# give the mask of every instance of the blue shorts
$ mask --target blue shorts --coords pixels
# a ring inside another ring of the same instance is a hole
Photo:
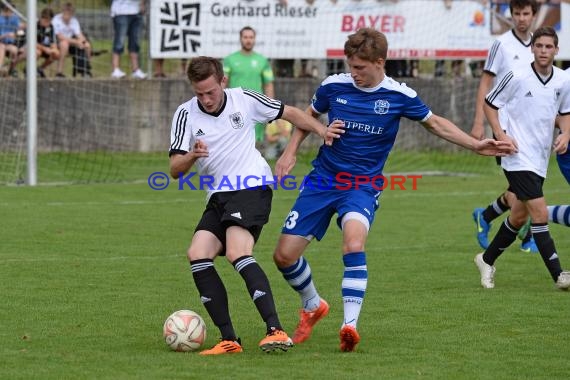
[[[113,45],[112,52],[120,55],[124,49],[125,38],[128,36],[128,49],[129,53],[140,53],[140,43],[144,19],[140,13],[135,15],[118,15],[113,17],[113,24],[114,30]]]
[[[556,156],[559,167],[562,174],[564,176],[570,186],[570,147],[564,154],[560,155],[557,154]]]
[[[342,190],[332,189],[328,190],[324,190],[317,188],[305,187],[301,192],[286,219],[282,229],[282,233],[307,237],[314,236],[317,240],[321,240],[327,231],[332,216],[337,213],[337,224],[340,229],[342,217],[349,212],[355,212],[364,216],[371,226],[374,219],[375,212],[379,206],[378,198],[382,192],[373,189],[363,188],[358,189]]]

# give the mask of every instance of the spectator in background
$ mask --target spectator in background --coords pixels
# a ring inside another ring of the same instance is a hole
[[[245,26],[240,31],[240,39],[241,49],[225,57],[223,61],[224,72],[228,79],[228,88],[240,87],[253,90],[262,93],[271,98],[274,98],[274,74],[268,59],[262,55],[253,50],[255,45],[256,33],[254,29],[249,26]],[[255,128],[256,144],[258,147],[262,145],[265,139],[265,126],[261,123],[257,123]]]
[[[451,70],[453,77],[462,77],[463,62],[462,60],[451,60]],[[445,60],[436,60],[435,64],[434,77],[440,77],[445,75]],[[444,5],[447,10],[451,10],[453,0],[443,0]]]
[[[148,76],[140,69],[139,64],[140,42],[143,24],[143,15],[145,11],[145,0],[113,0],[111,6],[111,16],[113,20],[114,36],[113,41],[112,64],[113,71],[110,77],[118,79],[125,77],[127,74],[120,69],[120,55],[124,52],[125,37],[128,37],[128,49],[132,72],[131,77],[138,79],[144,79]]]
[[[265,132],[266,136],[265,137],[266,144],[264,152],[264,157],[267,159],[274,159],[280,156],[283,152],[290,138],[292,130],[292,124],[284,119],[278,119],[266,125]]]
[[[403,60],[390,59],[385,62],[385,71],[387,76],[392,77],[403,77],[406,68],[404,67],[405,65],[405,61]]]
[[[74,76],[78,74],[85,76],[91,77],[91,71],[90,61],[92,49],[91,45],[81,30],[79,22],[74,15],[75,11],[73,4],[67,1],[62,8],[62,13],[57,14],[54,18],[52,22],[55,34],[57,38],[60,55],[57,67],[57,72],[56,77],[64,77],[64,70],[65,58],[70,54],[73,58],[74,67],[73,70]]]
[[[2,76],[6,76],[8,73],[13,76],[17,76],[17,73],[12,65],[17,58],[18,52],[18,47],[16,43],[17,33],[20,27],[20,21],[17,15],[15,15],[8,5],[2,3],[0,9],[0,71],[2,72]],[[10,68],[4,68],[4,62],[6,57],[9,57],[11,62]]]
[[[57,47],[54,29],[52,24],[53,12],[50,8],[44,8],[40,13],[40,17],[37,23],[36,55],[38,59],[43,58],[43,63],[37,67],[37,72],[39,77],[45,78],[46,75],[44,70],[55,61],[59,60],[60,53]],[[24,47],[19,53],[15,63],[18,63],[26,59],[26,51]],[[29,40],[28,43],[32,43]]]
[[[164,63],[165,59],[163,58],[159,58],[161,59],[154,59],[153,62],[154,69],[153,78],[166,78],[166,74],[164,72]],[[186,74],[187,67],[188,63],[188,59],[181,59],[180,62],[180,76],[185,76]]]

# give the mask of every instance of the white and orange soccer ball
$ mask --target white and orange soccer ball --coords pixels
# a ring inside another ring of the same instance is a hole
[[[206,338],[206,326],[204,321],[200,315],[193,311],[189,310],[180,310],[171,314],[166,320],[163,327],[163,335],[166,343],[172,350],[181,352],[196,351],[202,346]]]

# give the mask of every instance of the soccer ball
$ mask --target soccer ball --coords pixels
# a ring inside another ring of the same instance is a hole
[[[206,338],[206,325],[200,315],[193,311],[189,310],[180,310],[171,314],[166,320],[163,327],[163,335],[166,343],[173,351],[185,352],[198,350],[203,344]]]

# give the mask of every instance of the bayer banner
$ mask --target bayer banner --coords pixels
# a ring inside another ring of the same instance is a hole
[[[507,0],[456,0],[449,2],[441,0],[407,0],[391,1],[363,0],[321,0],[317,1],[295,0],[218,0],[151,0],[150,16],[151,58],[187,58],[200,55],[206,55],[221,58],[239,49],[239,30],[245,26],[252,26],[257,32],[256,51],[270,58],[290,59],[305,58],[310,59],[343,58],[343,46],[347,36],[362,27],[372,27],[384,33],[388,37],[390,58],[438,59],[455,58],[485,58],[488,49],[497,35],[511,28]],[[561,20],[570,18],[570,4],[565,0],[554,4],[542,5],[537,18],[537,28],[540,22],[554,22],[561,41],[570,41],[570,23],[563,24]],[[558,59],[570,59],[570,44],[561,43]],[[549,15],[544,17],[545,12],[551,12],[555,19]]]

